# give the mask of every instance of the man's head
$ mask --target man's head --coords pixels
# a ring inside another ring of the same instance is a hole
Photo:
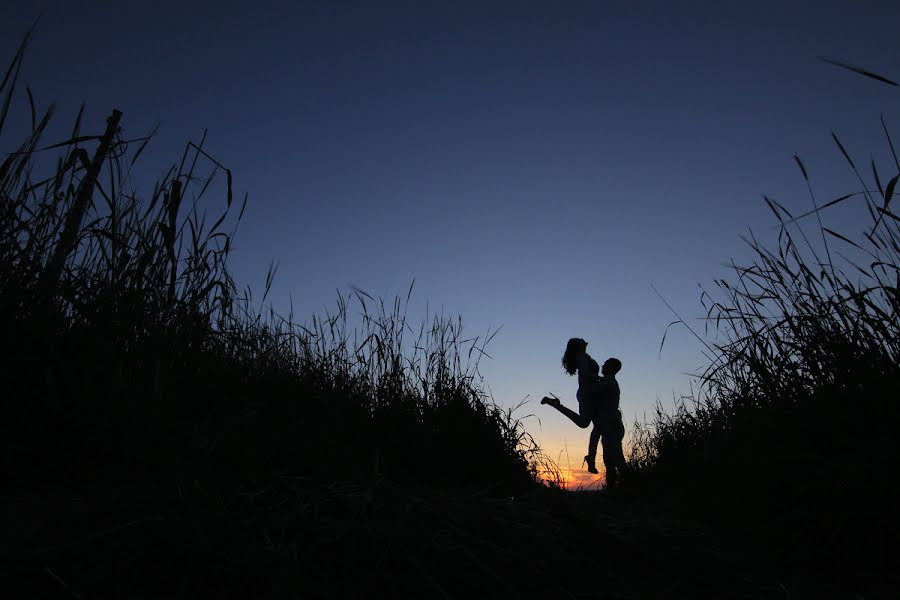
[[[622,364],[620,360],[616,358],[608,358],[604,363],[602,367],[601,372],[604,377],[612,377],[621,370]]]

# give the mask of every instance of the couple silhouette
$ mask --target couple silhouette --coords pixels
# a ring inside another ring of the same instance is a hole
[[[568,342],[562,360],[562,365],[568,375],[578,375],[578,389],[576,395],[578,402],[578,413],[565,407],[557,397],[544,397],[540,402],[556,409],[581,428],[593,425],[589,438],[588,453],[584,458],[588,471],[597,475],[596,458],[598,444],[602,439],[603,460],[606,471],[607,487],[614,487],[619,481],[625,465],[622,443],[624,436],[624,425],[619,407],[620,391],[616,376],[623,366],[617,358],[608,358],[601,367],[586,351],[588,343],[582,338],[571,338]]]

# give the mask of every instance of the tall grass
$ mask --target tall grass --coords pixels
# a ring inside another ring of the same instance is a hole
[[[30,134],[0,161],[0,375],[4,384],[0,430],[3,512],[8,515],[0,549],[7,588],[42,598],[61,592],[80,597],[309,597],[341,592],[353,596],[397,590],[463,593],[473,580],[490,595],[516,588],[510,578],[525,561],[498,552],[483,527],[501,537],[526,536],[529,527],[508,518],[510,496],[535,490],[544,459],[513,409],[498,406],[485,391],[478,367],[491,337],[465,337],[461,319],[436,315],[415,322],[406,316],[410,295],[385,302],[356,289],[338,297],[334,311],[302,323],[265,305],[275,272],[270,268],[261,299],[237,286],[227,264],[248,198],[235,202],[231,172],[212,157],[201,140],[187,144],[177,161],[146,194],[134,182],[150,135],[130,139],[123,128],[128,116],[113,109],[105,123],[85,124],[82,110],[64,141],[45,142],[54,108],[40,112],[26,89]],[[24,44],[0,83],[0,129],[17,114],[16,95]]]
[[[820,203],[809,186],[811,209],[796,217],[775,200],[765,198],[780,227],[777,242],[770,247],[751,235],[746,241],[753,254],[748,264],[731,264],[731,275],[701,295],[708,332],[716,335],[707,346],[710,361],[688,397],[680,399],[672,412],[659,406],[653,419],[637,425],[630,459],[634,481],[678,489],[695,510],[748,524],[781,540],[776,547],[790,553],[802,548],[812,556],[826,555],[845,564],[880,563],[884,557],[876,551],[884,534],[899,531],[891,502],[898,490],[894,474],[900,465],[900,449],[895,432],[900,413],[897,402],[900,365],[900,219],[892,205],[900,170],[893,140],[884,128],[892,159],[887,174],[872,161],[871,173],[863,174],[836,134],[833,141],[860,183],[859,191]],[[821,217],[832,205],[852,203],[869,218],[863,232],[839,231],[825,226]],[[811,179],[800,157],[794,159],[807,185]]]
[[[485,393],[477,367],[488,339],[463,337],[462,319],[426,318],[416,328],[407,319],[402,298],[385,304],[359,290],[338,299],[336,312],[303,325],[263,307],[274,274],[270,269],[263,298],[257,303],[248,290],[240,293],[226,265],[247,200],[234,201],[231,171],[214,159],[201,141],[187,144],[182,155],[147,195],[136,192],[132,173],[151,136],[129,139],[123,131],[126,116],[113,109],[102,129],[86,132],[81,109],[67,140],[48,144],[43,139],[54,112],[52,106],[40,114],[29,90],[27,94],[32,126],[26,140],[0,163],[0,326],[5,336],[0,363],[6,388],[0,437],[4,443],[2,463],[8,482],[27,483],[47,478],[130,477],[164,473],[203,482],[203,487],[237,490],[248,481],[286,472],[337,479],[384,477],[397,481],[522,488],[535,481],[537,448],[511,410],[502,409]],[[26,44],[21,46],[0,84],[0,132],[12,113]]]

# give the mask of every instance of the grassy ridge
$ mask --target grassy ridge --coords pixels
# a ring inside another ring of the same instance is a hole
[[[900,218],[894,210],[900,163],[887,127],[883,128],[893,161],[885,171],[872,162],[870,175],[861,173],[836,134],[833,141],[860,182],[861,190],[823,203],[810,192],[812,210],[797,217],[771,198],[765,198],[781,227],[776,247],[768,248],[752,237],[747,240],[755,258],[748,264],[732,264],[732,277],[716,281],[715,289],[702,293],[708,327],[717,332],[717,342],[707,345],[711,363],[698,379],[696,393],[669,411],[659,408],[653,420],[638,425],[631,460],[635,483],[675,491],[692,514],[712,516],[750,533],[787,569],[802,563],[839,577],[857,578],[861,572],[889,573],[895,555],[887,542],[900,534],[900,523],[892,504],[899,490],[895,474],[900,462],[896,425],[900,417],[897,396],[900,375]],[[860,234],[823,226],[819,213],[833,205],[853,202],[870,218]],[[794,159],[807,184],[810,178],[800,157]]]
[[[224,595],[250,592],[295,597],[328,589],[367,591],[386,585],[447,587],[428,574],[449,550],[438,542],[404,550],[429,531],[422,523],[441,510],[429,506],[438,490],[486,502],[535,489],[540,451],[510,411],[495,404],[483,389],[477,366],[488,340],[463,337],[462,320],[436,316],[414,324],[405,317],[409,296],[385,303],[357,290],[338,298],[335,312],[302,324],[262,307],[275,273],[269,271],[262,299],[240,290],[228,271],[227,261],[246,202],[233,199],[232,176],[199,142],[187,144],[183,154],[148,194],[137,194],[133,180],[149,136],[131,140],[125,134],[126,117],[114,110],[103,127],[91,129],[78,114],[68,139],[44,141],[54,108],[38,113],[31,93],[16,95],[25,43],[0,82],[0,134],[22,95],[29,101],[31,134],[0,162],[0,371],[5,387],[0,424],[3,532],[0,554],[5,587],[21,586],[34,595]]]
[[[70,139],[49,145],[41,140],[54,111],[36,114],[32,100],[32,134],[0,166],[0,325],[7,336],[2,364],[10,390],[2,434],[12,450],[3,456],[5,472],[28,479],[36,463],[58,474],[90,464],[197,470],[224,464],[237,478],[288,469],[351,476],[378,474],[405,480],[522,485],[534,480],[529,457],[535,450],[512,415],[493,404],[481,388],[476,366],[486,340],[462,338],[462,321],[439,317],[412,327],[400,298],[387,306],[359,291],[338,300],[337,313],[301,326],[288,317],[258,310],[249,292],[240,294],[226,267],[233,237],[246,203],[233,202],[231,173],[211,157],[200,142],[187,144],[183,156],[145,198],[134,194],[131,171],[149,139],[125,140],[122,114],[113,110],[103,131],[83,133],[80,113]],[[23,54],[20,49],[0,86],[3,102],[0,131],[11,107]],[[207,196],[219,188],[225,197],[217,202]]]

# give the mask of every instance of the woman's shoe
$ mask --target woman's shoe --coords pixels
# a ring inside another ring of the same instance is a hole
[[[587,466],[587,470],[594,475],[599,473],[595,465],[595,458],[588,455],[584,457],[583,466],[586,462]]]
[[[545,396],[542,399],[540,403],[543,405],[545,404],[550,405],[555,407],[559,406],[560,400],[557,398]]]

